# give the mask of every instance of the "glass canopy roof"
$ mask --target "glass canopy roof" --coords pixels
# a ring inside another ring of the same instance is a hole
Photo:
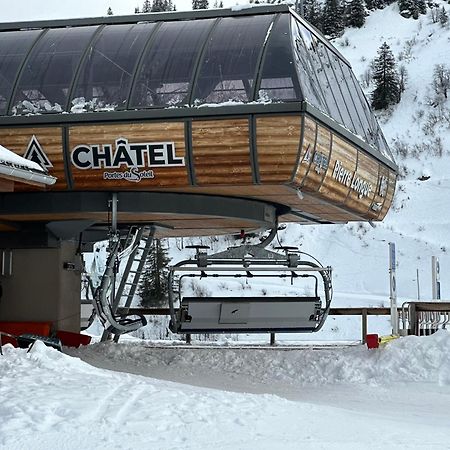
[[[287,10],[235,16],[106,25],[82,25],[14,31],[0,31],[0,116],[54,113],[70,113],[176,107],[192,107],[214,104],[307,102],[389,157],[389,150],[361,89],[349,65],[327,41],[294,14]]]

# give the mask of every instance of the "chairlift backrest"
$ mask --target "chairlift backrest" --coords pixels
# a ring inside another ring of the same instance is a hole
[[[179,332],[190,333],[202,333],[207,332],[211,333],[246,332],[311,332],[315,330],[320,312],[321,302],[319,297],[211,297],[207,298],[201,297],[184,297],[181,303],[181,318]]]

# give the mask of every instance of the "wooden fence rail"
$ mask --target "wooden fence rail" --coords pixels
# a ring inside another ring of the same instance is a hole
[[[347,308],[330,308],[329,315],[334,316],[361,316],[361,339],[362,343],[366,343],[367,332],[368,328],[367,324],[368,322],[368,316],[390,315],[391,311],[390,308],[384,307],[349,307]],[[156,315],[169,316],[170,312],[169,308],[118,308],[117,313],[122,314]],[[270,341],[272,346],[275,344],[275,333],[270,333],[271,335]],[[398,308],[400,312],[402,308]],[[190,341],[189,337],[186,338]]]

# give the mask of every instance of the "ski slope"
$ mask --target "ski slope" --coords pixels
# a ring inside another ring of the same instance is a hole
[[[318,350],[256,350],[228,347],[220,348],[182,349],[148,343],[97,344],[65,354],[37,343],[30,352],[6,346],[0,360],[0,448],[9,450],[134,449],[236,450],[257,449],[269,450],[286,449],[448,449],[450,425],[450,332],[442,331],[428,338],[407,337],[390,343],[387,347],[370,351],[361,346]]]

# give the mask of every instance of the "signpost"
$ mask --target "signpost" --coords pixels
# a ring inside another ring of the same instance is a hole
[[[390,285],[390,298],[391,318],[392,334],[397,336],[398,332],[398,322],[397,299],[396,276],[396,262],[395,243],[389,242],[389,263]]]
[[[436,256],[432,256],[432,299],[435,300],[439,300],[441,299],[440,278],[440,267],[439,260]]]

